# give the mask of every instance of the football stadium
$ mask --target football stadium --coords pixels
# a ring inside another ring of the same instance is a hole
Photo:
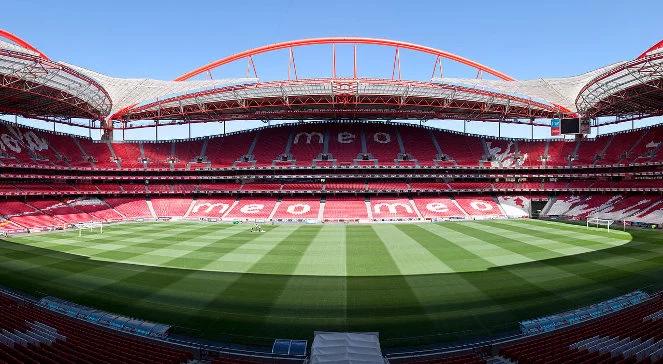
[[[55,59],[20,35],[0,29],[0,363],[663,363],[663,125],[638,126],[639,121],[663,116],[663,40],[628,59],[567,77],[519,79],[473,59],[429,45],[376,37],[321,37],[289,40],[228,52],[172,79],[121,78]],[[377,76],[361,63],[365,48],[386,53],[387,72]],[[315,52],[325,54],[327,74],[307,75],[298,64]],[[279,78],[260,78],[263,59],[278,55],[287,72]],[[408,57],[419,57],[429,63],[423,78],[407,77]],[[468,122],[480,122],[499,131],[494,137],[465,130]],[[461,122],[462,130],[441,129],[432,120]],[[501,135],[513,127],[527,131],[520,138]],[[534,128],[550,129],[549,138],[534,138]],[[207,136],[193,136],[192,127],[213,129]],[[126,134],[148,131],[152,138],[130,139]],[[621,131],[589,134],[614,125],[624,126]],[[258,127],[226,130],[253,120]],[[163,138],[175,127],[177,138]],[[217,75],[230,68],[230,77]]]

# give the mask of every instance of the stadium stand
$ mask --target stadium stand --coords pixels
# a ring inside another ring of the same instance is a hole
[[[660,162],[663,156],[660,152],[663,132],[661,127],[651,127],[601,136],[595,139],[551,140],[497,139],[407,125],[359,123],[322,123],[310,125],[278,126],[200,139],[153,143],[139,142],[113,143],[103,142],[2,123],[6,134],[11,130],[17,135],[28,135],[39,142],[34,145],[18,145],[16,151],[6,149],[0,156],[0,162],[6,165],[43,166],[54,168],[142,168],[150,170],[167,169],[191,169],[210,168],[292,166],[395,166],[445,166],[509,168],[514,167],[538,167],[599,166],[620,163],[643,163]]]
[[[398,220],[405,220],[416,219],[420,216],[415,206],[411,203],[409,199],[401,198],[394,198],[390,199],[382,198],[373,198],[370,202],[373,220],[379,221]]]
[[[15,299],[0,292],[0,333],[0,360],[7,363],[137,363],[181,363],[193,358],[192,353],[166,344],[106,329],[55,313],[31,303]]]
[[[366,202],[355,197],[331,197],[326,199],[323,217],[325,221],[356,221],[369,219]]]
[[[426,219],[465,219],[467,215],[451,198],[441,197],[435,198],[414,198],[413,200],[422,217]]]
[[[540,362],[571,363],[660,363],[663,358],[663,332],[661,328],[661,322],[657,315],[663,307],[663,295],[658,295],[635,306],[623,309],[614,314],[602,317],[543,335],[539,335],[515,344],[507,345],[500,350],[500,354],[514,361],[536,363]]]
[[[127,219],[136,219],[153,218],[145,199],[127,198],[108,198],[104,201],[106,201],[110,207],[122,215]]]
[[[151,201],[152,205],[157,217],[178,217],[185,216],[189,209],[192,203],[192,198],[152,198]]]
[[[477,196],[459,196],[455,198],[459,205],[467,214],[473,218],[496,218],[505,217],[504,213],[498,204],[492,198]]]
[[[279,221],[280,220],[294,221],[311,220],[318,220],[321,206],[319,199],[302,197],[302,198],[291,198],[285,198],[281,201],[273,215],[272,219]]]
[[[188,217],[189,218],[221,218],[233,207],[236,202],[235,200],[226,198],[208,198],[204,199],[198,199],[193,201]]]
[[[262,198],[256,199],[242,199],[233,207],[230,210],[225,217],[231,220],[243,220],[247,221],[258,220],[267,220],[271,216],[274,209],[278,202],[274,199]]]

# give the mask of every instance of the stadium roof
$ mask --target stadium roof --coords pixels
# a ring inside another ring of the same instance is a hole
[[[75,124],[74,119],[90,119],[89,127],[101,127],[104,120],[106,128],[132,128],[176,123],[235,120],[372,119],[451,119],[495,121],[528,120],[533,124],[535,119],[578,115],[585,117],[618,116],[642,117],[662,114],[663,41],[653,46],[634,60],[615,64],[577,76],[518,81],[499,71],[455,54],[420,45],[392,40],[367,38],[316,38],[277,43],[238,53],[202,66],[173,80],[131,79],[112,77],[66,63],[53,61],[33,46],[10,33],[0,30],[0,36],[12,42],[0,41],[0,112]],[[334,49],[332,74],[327,78],[306,79],[297,77],[293,48],[329,43]],[[357,43],[394,48],[394,64],[391,78],[360,78],[356,70],[356,47]],[[280,49],[288,49],[295,77],[291,79],[289,63],[288,80],[260,81],[252,57]],[[428,80],[404,80],[400,78],[400,49],[425,53],[433,58],[433,76]],[[253,69],[253,76],[212,80],[198,80],[193,78],[237,60],[246,60]],[[336,44],[349,44],[355,47],[354,75],[350,78],[336,77]],[[441,66],[442,59],[460,63],[477,71],[477,75],[490,75],[496,79],[442,77]],[[439,63],[440,76],[435,75]]]

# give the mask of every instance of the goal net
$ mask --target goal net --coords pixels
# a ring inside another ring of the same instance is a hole
[[[103,224],[100,222],[89,222],[87,223],[82,223],[76,224],[76,228],[78,229],[78,236],[80,237],[82,236],[84,232],[99,233],[103,233]]]
[[[593,217],[589,217],[591,218],[587,218],[586,225],[588,229],[590,226],[594,226],[598,228],[601,227],[606,227],[609,231],[611,226],[614,222],[614,220],[597,218]]]

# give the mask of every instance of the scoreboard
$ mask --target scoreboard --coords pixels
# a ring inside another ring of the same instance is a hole
[[[590,126],[589,119],[571,118],[555,118],[551,120],[551,135],[555,136],[560,135],[566,135],[589,134],[590,132]]]

